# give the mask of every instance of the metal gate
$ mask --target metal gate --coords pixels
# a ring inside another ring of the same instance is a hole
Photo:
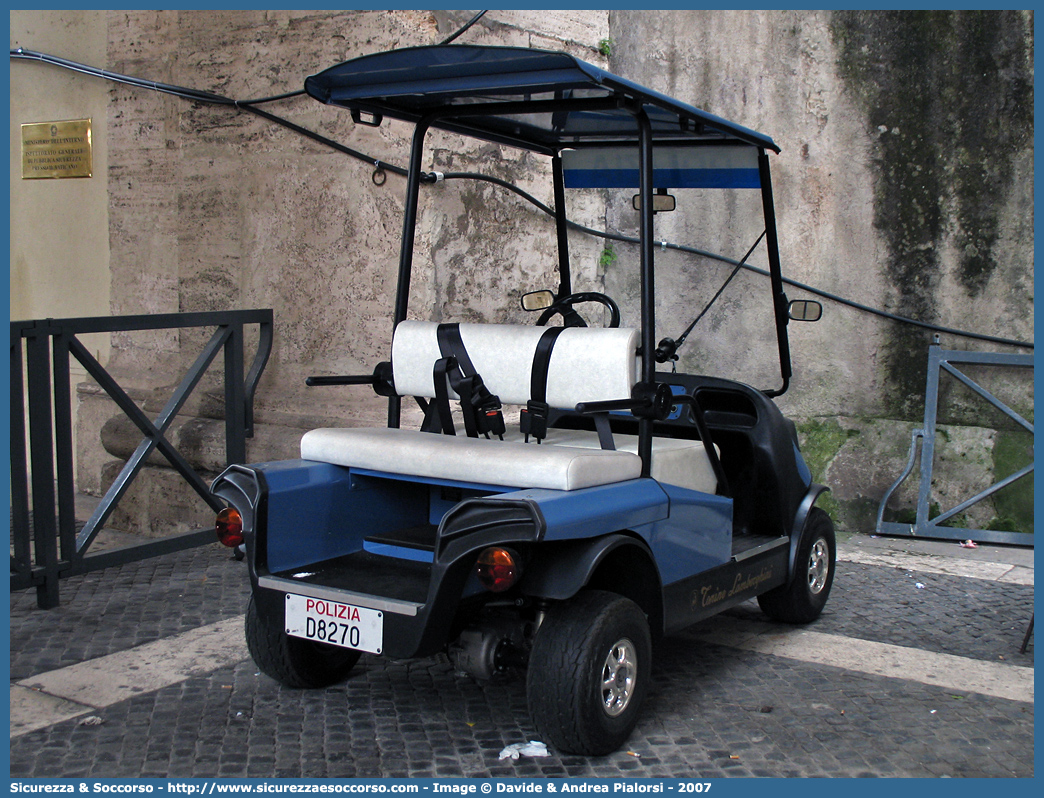
[[[245,461],[245,438],[253,435],[253,398],[272,347],[273,310],[257,310],[21,321],[11,323],[11,506],[12,529],[11,590],[36,587],[38,606],[46,609],[59,605],[58,579],[212,542],[213,531],[195,531],[112,551],[87,555],[88,548],[150,454],[157,449],[210,506],[219,509],[205,482],[165,437],[165,433],[217,355],[224,352],[226,457],[229,462]],[[73,469],[70,355],[77,360],[143,434],[143,439],[84,527],[77,533],[74,513],[75,489]],[[215,331],[153,422],[76,337],[80,334],[169,329],[191,327],[216,327]],[[248,373],[244,376],[244,326],[259,325],[258,348]],[[28,397],[23,394],[23,379],[28,385]],[[28,408],[28,437],[25,421]]]
[[[985,388],[962,372],[955,364],[968,364],[1028,368],[1033,368],[1033,355],[1028,355],[942,350],[937,337],[929,349],[924,421],[923,427],[913,431],[909,460],[903,473],[882,498],[877,515],[876,530],[879,535],[921,537],[1033,546],[1034,534],[947,526],[943,524],[968,508],[1032,473],[1035,466],[1031,463],[953,507],[931,518],[930,501],[937,429],[940,375],[945,371],[1032,434],[1035,427]],[[891,496],[912,472],[917,458],[919,447],[920,451],[921,472],[915,521],[912,525],[883,521],[886,504]]]

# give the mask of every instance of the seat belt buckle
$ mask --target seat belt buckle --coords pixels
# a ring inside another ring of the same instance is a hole
[[[525,408],[520,411],[520,431],[527,436],[532,436],[540,440],[547,436],[549,412],[550,407],[547,403],[530,400]]]
[[[506,428],[502,411],[502,404],[498,396],[489,392],[485,387],[479,375],[472,377],[474,383],[472,387],[477,412],[476,419],[480,434],[488,433],[500,437],[504,435]]]
[[[504,435],[506,431],[506,427],[502,412],[499,408],[485,410],[479,418],[481,419],[479,423],[481,427],[485,427],[481,431],[500,437]]]

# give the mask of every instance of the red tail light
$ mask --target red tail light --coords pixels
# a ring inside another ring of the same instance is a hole
[[[235,508],[226,508],[218,513],[215,524],[215,530],[219,541],[227,547],[234,548],[243,543],[243,526],[241,514]]]
[[[521,573],[517,555],[509,549],[497,547],[486,548],[480,555],[476,563],[475,572],[481,584],[489,591],[497,593],[505,591],[517,583]]]

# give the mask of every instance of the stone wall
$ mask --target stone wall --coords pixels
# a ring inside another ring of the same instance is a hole
[[[772,162],[783,269],[787,276],[875,307],[932,322],[1011,338],[1032,339],[1032,15],[1014,12],[903,15],[871,12],[492,12],[461,41],[565,49],[616,73],[773,136],[783,151]],[[112,313],[274,307],[277,344],[257,397],[258,436],[248,445],[251,460],[293,456],[302,428],[381,423],[385,405],[362,388],[304,388],[308,374],[362,373],[387,356],[404,182],[393,176],[380,188],[370,181],[373,168],[245,113],[114,85],[110,90],[109,119]],[[298,90],[307,75],[364,53],[438,41],[467,20],[466,12],[107,11],[109,69],[246,99]],[[795,377],[780,406],[800,421],[807,448],[825,452],[818,471],[835,489],[835,514],[850,527],[866,529],[867,511],[902,469],[909,432],[920,420],[929,334],[828,302],[822,323],[791,326]],[[517,295],[555,282],[554,227],[533,208],[488,183],[450,181],[424,189],[411,313],[419,318],[518,321]],[[741,273],[688,341],[681,366],[769,387],[779,384],[773,339],[764,312],[748,310],[768,294],[765,278]],[[657,237],[739,258],[760,233],[757,198],[678,192],[681,212],[657,217]],[[146,406],[156,407],[203,341],[198,333],[115,336],[111,366]],[[658,337],[678,334],[729,273],[723,264],[669,252],[660,255]],[[265,108],[384,161],[406,164],[409,130],[390,121],[377,130],[353,125],[347,114],[300,96]],[[551,204],[546,167],[530,157],[433,133],[425,169],[484,171],[512,181]],[[101,491],[132,436],[93,388],[81,388],[81,485]],[[602,257],[603,242],[571,234],[576,284],[625,298],[637,253],[625,244]],[[207,464],[218,429],[214,379],[181,422],[191,458]],[[634,213],[595,194],[569,198],[571,217],[594,227],[634,234]],[[164,531],[145,510],[181,489],[162,468],[122,503],[140,516],[123,524]],[[1004,424],[985,423],[975,404],[956,391],[947,397],[948,423],[978,425],[986,465]],[[1013,378],[1005,384],[1013,407],[1031,412],[1032,386]],[[944,335],[947,348],[1002,349]],[[86,451],[105,426],[106,456]],[[967,476],[946,479],[945,493]],[[164,499],[185,508],[193,498]],[[751,261],[764,266],[763,248]]]
[[[613,11],[610,70],[772,136],[782,150],[771,162],[784,275],[875,308],[930,323],[1022,341],[1033,341],[1033,15],[1027,12],[876,12]],[[869,531],[879,501],[905,465],[911,432],[922,420],[930,332],[827,302],[821,323],[789,326],[795,372],[791,389],[779,402],[784,412],[800,419],[804,446],[818,451],[818,477],[834,488],[833,511],[847,527]],[[953,380],[943,379],[939,414],[947,430],[939,436],[935,498],[945,510],[1032,461],[1032,452],[1013,424]],[[735,376],[760,387],[776,387],[779,379],[764,318],[751,312],[755,300],[767,300],[767,278],[741,273],[689,339],[681,364],[692,370]],[[692,192],[678,192],[680,205],[690,200],[695,212],[668,215],[656,237],[740,258],[761,231],[755,199],[738,195],[713,204]],[[731,266],[669,252],[657,261],[673,270],[660,310],[658,335],[677,335],[728,275]],[[1013,492],[1027,494],[972,508],[967,523],[1029,529],[1033,523],[1030,479]],[[1032,421],[1033,384],[1025,370],[979,370],[973,376]],[[1013,352],[1031,351],[943,334],[944,348]],[[894,498],[896,514],[915,505],[914,483]],[[608,223],[627,231],[627,211],[612,207]],[[750,262],[766,265],[763,246]],[[808,295],[788,288],[791,298]]]
[[[1020,340],[1033,338],[1032,16],[1019,13],[750,12],[676,11],[651,13],[618,11],[611,16],[613,71],[772,136],[782,151],[771,163],[784,275],[865,304],[931,323]],[[930,333],[829,303],[822,323],[790,326],[795,366],[794,389],[780,404],[796,416],[834,413],[919,419]],[[760,349],[731,343],[754,338],[764,321],[729,299],[764,293],[765,277],[741,275],[690,340],[688,365],[720,374],[731,368],[761,388],[772,386],[773,364],[759,359]],[[667,216],[662,237],[739,258],[762,230],[756,198],[737,195],[697,213]],[[661,317],[683,317],[726,278],[731,266],[669,253],[663,260],[676,273]],[[996,349],[990,345],[946,335],[947,348]],[[766,265],[762,246],[750,262]],[[707,237],[732,228],[723,239]]]

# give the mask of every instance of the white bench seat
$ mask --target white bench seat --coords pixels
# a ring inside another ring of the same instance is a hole
[[[596,432],[551,429],[543,444],[524,443],[516,425],[510,427],[503,441],[384,428],[330,428],[313,430],[302,436],[301,455],[303,459],[392,473],[508,487],[571,490],[625,481],[641,476],[641,461],[637,454],[638,438],[630,435],[614,435],[616,451],[601,450]],[[701,441],[654,437],[652,477],[661,482],[713,494],[718,484]]]
[[[517,425],[509,427],[503,441],[389,428],[316,429],[305,434],[300,442],[302,459],[383,472],[504,487],[572,490],[621,482],[639,477],[642,469],[637,435],[614,435],[615,450],[602,450],[596,432],[550,429],[542,444],[524,442]],[[546,403],[553,408],[573,408],[578,403],[630,398],[636,378],[637,329],[567,328],[560,331],[546,363]],[[532,367],[544,328],[519,325],[460,324],[457,331],[474,367],[490,391],[506,404],[524,405],[533,396]],[[400,396],[435,397],[434,366],[442,357],[437,323],[407,320],[398,324],[393,338],[392,359],[395,392]],[[717,482],[702,442],[669,438],[653,438],[651,476],[660,482],[714,494]],[[447,383],[450,398],[457,398]]]
[[[389,428],[312,429],[301,440],[301,454],[303,459],[392,473],[507,487],[571,490],[624,481],[641,476],[641,461],[636,453],[585,448],[452,436]]]
[[[652,441],[653,454],[651,476],[660,482],[707,493],[716,493],[717,480],[703,443],[698,440],[654,437]],[[600,449],[600,443],[596,432],[556,429],[550,429],[542,446],[548,445],[589,449]],[[617,451],[638,455],[638,437],[634,435],[615,434],[613,438]],[[515,424],[509,427],[504,441],[524,439]]]

